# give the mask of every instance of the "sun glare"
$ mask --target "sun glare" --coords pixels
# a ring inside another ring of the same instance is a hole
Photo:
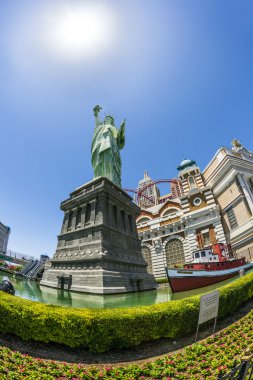
[[[112,44],[114,35],[114,19],[112,14],[108,9],[93,5],[93,6],[87,6],[66,8],[54,15],[54,17],[50,17],[50,21],[47,35],[49,40],[49,44],[55,53],[73,58],[84,57],[96,54],[107,48]]]

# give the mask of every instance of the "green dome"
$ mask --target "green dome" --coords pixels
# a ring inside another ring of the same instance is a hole
[[[184,159],[177,168],[178,171],[183,171],[185,169],[189,167],[196,167],[196,161],[187,159]]]

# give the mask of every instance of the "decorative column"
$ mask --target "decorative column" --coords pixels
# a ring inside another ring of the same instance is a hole
[[[227,242],[225,236],[224,230],[220,220],[214,223],[214,229],[216,236],[217,241],[218,243],[222,243],[226,244]]]
[[[245,182],[244,178],[243,178],[242,174],[238,173],[237,176],[239,183],[243,191],[245,198],[250,209],[252,216],[253,214],[253,203],[250,192],[246,183]]]
[[[158,278],[166,278],[165,266],[166,267],[167,267],[167,263],[165,251],[165,247],[163,245],[162,239],[161,237],[157,237],[152,240],[152,246],[150,246],[151,252],[152,264],[153,272],[157,279]]]
[[[184,218],[185,228],[185,233],[186,239],[185,237],[186,243],[186,249],[185,256],[187,256],[187,262],[192,256],[192,252],[196,251],[198,248],[198,246],[196,236],[196,231],[194,226],[192,226],[192,223],[191,216],[189,216]]]
[[[95,216],[96,221],[95,225],[103,223],[107,224],[107,215],[106,208],[107,204],[106,195],[104,194],[100,194],[97,200],[96,207],[95,205],[96,213],[96,218]]]
[[[251,200],[252,206],[253,204],[253,196],[252,191],[251,191],[247,180],[244,175],[245,174],[241,174],[243,181],[245,184],[245,186],[248,192],[250,200]]]
[[[191,262],[192,260],[192,254],[190,245],[188,239],[188,234],[185,230],[185,238],[183,242],[183,246],[185,259],[185,262]]]

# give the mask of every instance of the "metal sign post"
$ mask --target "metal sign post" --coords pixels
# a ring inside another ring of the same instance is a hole
[[[196,342],[198,337],[199,325],[209,320],[214,319],[214,323],[213,334],[215,331],[217,320],[219,305],[219,291],[217,290],[210,293],[204,295],[200,297],[200,307],[199,316],[196,335],[195,342]]]

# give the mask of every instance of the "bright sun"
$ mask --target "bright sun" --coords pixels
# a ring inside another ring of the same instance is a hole
[[[58,12],[52,17],[50,17],[47,33],[49,45],[57,55],[61,54],[70,58],[75,58],[89,56],[96,54],[109,47],[109,45],[113,42],[115,21],[111,12],[106,8],[97,5],[68,7]]]

